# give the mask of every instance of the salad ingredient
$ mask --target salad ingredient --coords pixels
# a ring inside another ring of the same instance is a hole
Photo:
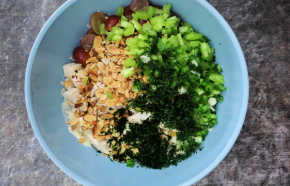
[[[133,160],[127,160],[127,166],[130,167],[134,167],[135,163]]]
[[[127,78],[133,75],[134,73],[134,68],[132,67],[128,68],[124,68],[121,72],[122,75],[126,78]]]
[[[93,14],[90,19],[90,25],[93,31],[97,34],[101,34],[102,30],[102,26],[105,21],[105,16],[103,12],[97,12]]]
[[[94,34],[86,34],[81,40],[81,47],[88,51],[92,48],[95,36]]]
[[[129,20],[133,19],[132,18],[133,11],[131,10],[129,6],[127,6],[126,8],[125,6],[124,12],[124,16]]]
[[[106,26],[107,31],[111,31],[112,30],[112,26],[113,28],[117,23],[118,25],[119,20],[120,22],[120,17],[116,15],[111,15],[113,16],[109,16],[105,23],[105,28]]]
[[[74,49],[73,54],[73,58],[80,64],[85,65],[87,59],[88,60],[90,57],[89,52],[85,51],[85,49],[81,47],[78,47]]]
[[[215,52],[207,38],[171,12],[171,5],[167,4],[162,7],[149,6],[148,1],[138,0],[133,0],[129,7],[120,7],[114,15],[106,17],[98,12],[91,17],[91,24],[93,32],[89,31],[81,40],[81,46],[75,49],[73,55],[78,64],[68,64],[64,66],[65,81],[63,82],[65,103],[70,108],[67,112],[70,131],[78,138],[80,143],[88,146],[92,145],[113,160],[125,163],[128,167],[132,167],[136,164],[156,169],[160,169],[172,165],[176,165],[196,152],[201,149],[202,142],[217,122],[216,109],[217,104],[223,100],[222,93],[225,89],[221,66],[215,63]]]
[[[132,0],[130,5],[130,9],[135,12],[138,10],[144,9],[145,8],[149,6],[149,1],[147,0]]]
[[[116,13],[117,16],[122,16],[124,13],[124,7],[120,6],[122,7],[119,7]]]
[[[124,67],[128,68],[131,67],[135,67],[136,65],[136,63],[134,59],[130,58],[129,58],[125,60],[123,64],[124,66]]]

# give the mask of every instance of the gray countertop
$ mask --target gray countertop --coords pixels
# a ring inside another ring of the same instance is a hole
[[[245,53],[250,77],[250,96],[248,112],[243,129],[236,143],[231,151],[218,167],[206,177],[196,184],[201,186],[210,185],[271,185],[290,186],[290,180],[290,0],[208,0],[227,20],[235,32]],[[0,127],[0,186],[17,185],[26,186],[40,185],[44,186],[79,185],[56,167],[41,148],[31,129],[26,113],[24,98],[24,74],[28,55],[37,34],[44,23],[56,8],[60,6],[65,0],[0,0]]]

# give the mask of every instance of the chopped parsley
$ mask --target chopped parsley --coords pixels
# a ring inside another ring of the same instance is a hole
[[[113,95],[109,92],[107,92],[106,95],[109,99],[113,99]]]

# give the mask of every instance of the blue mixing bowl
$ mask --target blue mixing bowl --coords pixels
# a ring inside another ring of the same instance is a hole
[[[68,0],[49,19],[40,32],[34,44],[30,54],[27,66],[25,84],[25,97],[27,110],[33,130],[43,148],[59,168],[83,185],[129,186],[134,185],[142,186],[155,185],[189,185],[195,183],[215,168],[222,160],[230,150],[238,136],[243,124],[247,108],[249,90],[247,69],[243,53],[238,41],[230,27],[218,12],[204,0],[154,0],[154,4],[172,3],[174,11],[181,15],[184,20],[189,22],[200,32],[204,33],[210,40],[216,52],[216,61],[222,66],[227,89],[224,93],[224,102],[218,105],[218,123],[203,142],[203,150],[193,155],[188,159],[175,166],[160,170],[155,170],[144,168],[129,168],[122,164],[114,162],[103,156],[98,154],[91,148],[87,148],[78,143],[76,139],[69,133],[64,117],[61,106],[63,99],[60,92],[62,88],[60,83],[63,79],[62,65],[69,61],[73,48],[79,44],[79,40],[86,31],[90,16],[94,11],[103,11],[107,13],[114,13],[119,6],[128,4],[129,0]]]

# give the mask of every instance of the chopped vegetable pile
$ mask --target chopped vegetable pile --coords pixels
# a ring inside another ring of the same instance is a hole
[[[225,89],[221,66],[215,63],[214,49],[210,46],[209,41],[204,35],[195,31],[189,23],[183,22],[179,17],[171,15],[171,4],[167,4],[160,8],[149,6],[147,1],[133,2],[130,7],[120,7],[115,15],[107,17],[101,12],[95,13],[91,18],[91,27],[95,35],[100,35],[109,42],[115,43],[124,42],[124,46],[128,56],[122,63],[121,75],[133,82],[132,89],[137,95],[127,101],[126,105],[115,110],[112,117],[113,123],[102,132],[103,135],[108,136],[107,143],[111,150],[105,154],[113,160],[126,163],[128,167],[134,167],[136,163],[141,166],[158,169],[177,164],[199,150],[204,139],[217,122],[216,109],[217,103],[223,100],[222,93]],[[85,57],[84,50],[82,54],[74,53],[74,58],[83,65],[87,65],[89,57]],[[116,98],[111,92],[105,92],[108,99]],[[82,81],[86,84],[92,80],[85,77]],[[83,50],[78,47],[78,51]]]

